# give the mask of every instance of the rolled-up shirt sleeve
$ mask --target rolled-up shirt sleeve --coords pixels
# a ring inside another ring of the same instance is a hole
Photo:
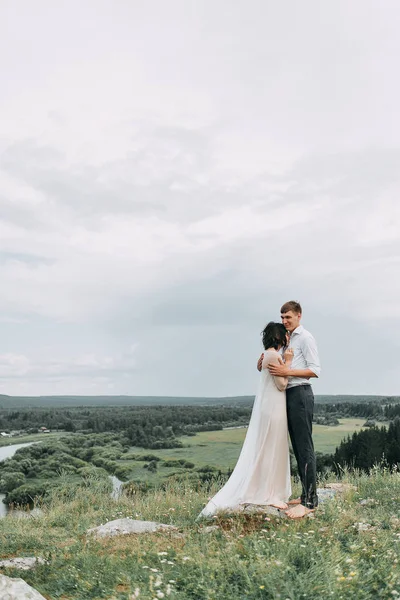
[[[304,340],[302,350],[303,355],[306,362],[307,368],[311,370],[319,378],[321,371],[321,367],[320,362],[317,345],[315,339],[310,333]]]

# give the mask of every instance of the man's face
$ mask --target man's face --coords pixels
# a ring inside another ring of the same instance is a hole
[[[281,313],[281,316],[282,322],[286,329],[291,333],[300,325],[301,315],[301,313],[296,313],[292,311],[289,311],[285,313]]]

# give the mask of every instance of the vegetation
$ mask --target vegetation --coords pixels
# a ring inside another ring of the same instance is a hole
[[[61,408],[45,409],[41,408],[19,409],[12,410],[6,409],[0,410],[0,431],[8,432],[14,430],[30,433],[37,433],[42,426],[52,430],[60,430],[68,432],[97,433],[112,432],[123,433],[132,445],[148,448],[170,448],[183,446],[177,437],[186,434],[192,434],[198,431],[217,430],[223,427],[248,423],[252,407],[236,407],[216,406],[212,407],[196,406],[151,406],[146,407],[99,407],[93,408],[83,407],[67,409]]]
[[[368,429],[354,433],[341,443],[339,447],[337,448],[333,458],[334,463],[341,466],[345,465],[350,467],[368,471],[376,464],[383,461],[389,466],[400,466],[400,418],[396,418],[393,422],[390,423],[388,428],[371,425]]]
[[[314,519],[290,522],[260,515],[236,516],[214,519],[212,523],[218,527],[207,534],[204,528],[210,523],[196,522],[196,517],[210,495],[219,488],[220,482],[193,486],[189,481],[171,482],[163,489],[144,494],[138,491],[134,497],[121,496],[118,500],[110,499],[104,480],[90,477],[73,489],[67,483],[55,490],[39,505],[43,512],[33,519],[17,519],[11,514],[0,521],[0,542],[3,557],[27,555],[41,556],[49,562],[24,573],[24,579],[47,598],[65,600],[152,600],[156,598],[191,600],[229,600],[233,599],[266,600],[309,598],[315,600],[326,598],[353,600],[392,599],[400,595],[399,547],[400,523],[398,504],[400,475],[385,468],[374,468],[369,475],[344,473],[344,479],[357,487],[320,506]],[[154,534],[121,536],[97,541],[84,535],[88,528],[123,516],[174,524],[179,530]],[[18,578],[21,571],[7,568],[3,573]]]
[[[88,407],[105,406],[134,406],[179,405],[202,406],[225,405],[229,406],[244,405],[251,406],[254,400],[254,395],[233,397],[189,397],[137,396],[54,396],[24,397],[0,395],[0,408],[10,408],[45,407],[49,408],[56,407],[62,407],[67,408],[84,406]],[[316,395],[316,403],[321,404],[362,403],[385,404],[395,404],[400,402],[400,396],[347,395]]]

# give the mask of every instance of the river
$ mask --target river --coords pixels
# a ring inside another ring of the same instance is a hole
[[[31,445],[39,442],[31,442],[0,447],[0,462],[8,458],[11,458],[18,449]],[[115,499],[117,499],[120,493],[123,482],[114,476],[109,476],[113,485],[113,489],[111,495]],[[0,518],[4,517],[8,511],[8,507],[3,501],[5,494],[0,494]]]

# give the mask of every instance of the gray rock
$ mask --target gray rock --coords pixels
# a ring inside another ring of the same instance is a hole
[[[246,505],[243,511],[246,514],[263,514],[272,516],[278,518],[287,518],[283,510],[280,510],[274,507],[266,505],[252,505],[248,504],[250,505]]]
[[[365,506],[377,504],[375,500],[371,498],[366,498],[368,499],[362,499],[359,504],[362,506]]]
[[[208,526],[204,527],[200,530],[202,534],[203,533],[207,533],[205,534],[211,533],[220,529],[218,525],[211,525],[213,526]]]
[[[176,531],[177,528],[171,525],[148,521],[135,520],[127,518],[123,518],[111,521],[97,527],[89,529],[87,533],[96,537],[111,537],[119,535],[153,533],[157,531]]]
[[[31,557],[16,557],[11,559],[0,560],[0,568],[15,568],[23,570],[28,570],[32,569],[38,565],[42,564],[46,564],[47,561],[41,558]]]
[[[40,593],[26,583],[23,579],[17,578],[11,578],[1,575],[0,576],[0,596],[1,600],[46,600]]]
[[[327,489],[335,490],[338,492],[344,492],[357,489],[355,485],[352,484],[335,482],[336,483],[329,483],[325,485],[326,490]]]
[[[322,504],[328,500],[333,498],[337,493],[337,490],[333,489],[319,488],[317,490],[318,500],[319,504]]]
[[[377,529],[377,527],[376,526],[372,526],[370,523],[364,522],[359,522],[355,526],[359,532],[370,531],[376,531]]]

